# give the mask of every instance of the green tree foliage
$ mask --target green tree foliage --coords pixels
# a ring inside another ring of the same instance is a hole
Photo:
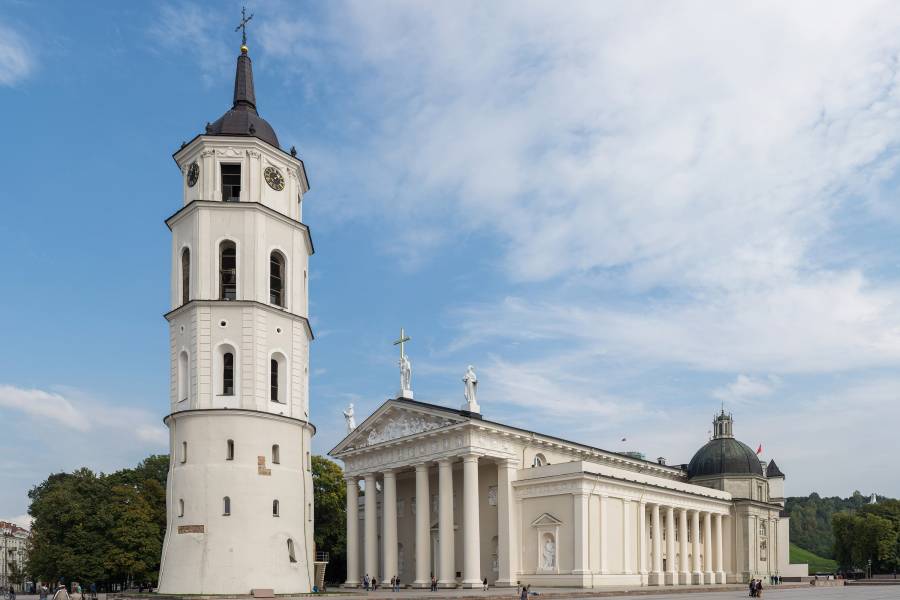
[[[878,573],[892,572],[900,567],[900,501],[886,500],[878,504],[864,506],[855,512],[837,513],[832,520],[836,559],[843,569],[864,569],[871,559],[873,572]]]
[[[834,548],[835,541],[832,526],[832,518],[837,512],[856,511],[867,505],[869,498],[857,491],[848,498],[830,497],[822,498],[815,492],[806,497],[787,497],[785,509],[790,519],[790,538],[792,543],[825,558],[835,559]]]
[[[325,576],[329,582],[338,583],[346,580],[346,485],[341,467],[332,461],[322,456],[312,456],[315,521],[314,525],[315,533],[314,538],[317,551],[328,552],[330,557]]]
[[[151,456],[133,469],[127,469],[108,475],[94,473],[88,469],[80,469],[71,473],[55,473],[29,492],[30,501],[29,514],[34,518],[27,570],[30,576],[43,581],[48,581],[111,582],[154,580],[158,571],[162,540],[165,529],[165,485],[168,463],[168,456]]]

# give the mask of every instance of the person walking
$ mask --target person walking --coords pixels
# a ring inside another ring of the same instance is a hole
[[[488,591],[488,581],[486,577],[483,580],[483,591]]]
[[[437,589],[437,582],[435,577],[432,573],[431,580],[431,591],[436,593]]]

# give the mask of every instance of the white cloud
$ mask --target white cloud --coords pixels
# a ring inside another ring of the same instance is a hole
[[[37,65],[34,58],[34,52],[30,45],[21,34],[17,32],[7,25],[0,23],[0,39],[2,43],[0,47],[0,85],[7,86],[13,86],[28,77]]]
[[[362,214],[386,223],[392,245],[383,249],[403,267],[417,269],[468,233],[485,231],[499,240],[500,267],[509,280],[542,284],[528,289],[528,323],[505,314],[509,302],[472,308],[477,322],[500,335],[557,337],[565,330],[586,344],[644,359],[716,371],[822,372],[900,363],[900,286],[871,276],[854,254],[853,241],[841,229],[841,215],[854,210],[857,229],[880,218],[865,211],[879,203],[860,202],[896,171],[900,138],[900,76],[894,67],[900,48],[900,10],[887,1],[826,5],[814,2],[756,4],[737,7],[708,2],[666,6],[641,3],[575,3],[565,12],[539,2],[480,3],[398,3],[374,12],[363,2],[330,7],[319,32],[301,20],[282,20],[261,30],[267,54],[329,87],[337,67],[355,77],[348,112],[367,127],[348,126],[357,136],[339,151],[342,177],[336,178],[339,218]],[[327,166],[331,149],[323,145],[315,150]],[[328,47],[328,58],[310,47]]]
[[[201,77],[206,85],[219,85],[227,73],[229,67],[237,53],[237,44],[230,53],[220,33],[228,30],[224,14],[219,11],[210,10],[208,6],[190,3],[183,3],[178,5],[162,4],[157,17],[149,29],[149,35],[158,46],[167,52],[177,51],[190,53],[190,57],[199,64]]]
[[[74,406],[69,400],[59,394],[36,389],[25,389],[7,385],[0,385],[0,407],[11,409],[22,412],[35,418],[40,422],[52,421],[66,428],[84,432],[90,429],[91,425],[85,414]]]
[[[732,382],[725,386],[713,390],[712,395],[730,406],[746,404],[758,398],[770,396],[775,388],[775,382],[771,379],[760,379],[741,374]]]
[[[167,447],[169,442],[169,435],[167,429],[160,425],[142,424],[137,427],[136,432],[137,437],[145,442],[149,442],[157,446],[163,447]]]

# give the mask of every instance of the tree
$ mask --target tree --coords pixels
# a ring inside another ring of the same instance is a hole
[[[879,509],[874,506],[864,506],[856,515],[848,512],[835,514],[832,520],[835,542],[835,556],[842,568],[864,570],[871,560],[873,573],[888,572],[897,568],[900,546],[900,517],[896,520],[875,513],[893,514],[893,506]]]
[[[312,471],[315,511],[314,538],[317,551],[329,552],[330,558],[326,573],[327,581],[334,583],[346,581],[346,485],[341,467],[332,461],[322,456],[312,456]]]
[[[146,458],[135,468],[122,470],[109,475],[97,475],[85,468],[69,473],[54,473],[28,493],[31,500],[29,513],[33,518],[27,572],[42,581],[117,582],[155,580],[159,567],[161,547],[166,525],[165,500],[165,487],[169,458],[163,454]]]

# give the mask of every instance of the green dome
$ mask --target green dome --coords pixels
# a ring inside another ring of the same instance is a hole
[[[710,441],[697,452],[691,460],[688,466],[688,476],[692,478],[701,476],[720,475],[763,475],[761,464],[755,452],[748,446],[731,437],[720,437]]]

